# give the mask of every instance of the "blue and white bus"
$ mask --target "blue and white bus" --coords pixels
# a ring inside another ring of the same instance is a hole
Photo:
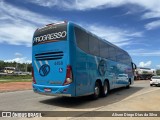
[[[134,65],[129,54],[125,51],[105,40],[100,38],[79,26],[71,22],[59,22],[61,23],[50,24],[36,30],[33,37],[32,57],[33,75],[33,90],[34,92],[46,95],[65,96],[75,97],[78,96],[92,95],[94,99],[100,96],[106,96],[110,90],[121,87],[129,87],[133,83],[134,79]]]

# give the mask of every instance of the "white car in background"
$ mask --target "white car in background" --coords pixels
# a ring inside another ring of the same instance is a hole
[[[151,80],[150,81],[150,86],[154,85],[159,86],[160,86],[160,76],[152,76]]]

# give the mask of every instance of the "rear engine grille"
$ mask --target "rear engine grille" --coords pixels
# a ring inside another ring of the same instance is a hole
[[[57,51],[59,52],[51,52],[41,53],[35,54],[36,61],[37,60],[53,60],[62,59],[64,54],[63,53],[62,51]]]

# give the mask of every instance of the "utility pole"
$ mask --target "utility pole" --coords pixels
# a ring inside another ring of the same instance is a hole
[[[25,72],[27,72],[28,64],[27,62],[26,65]]]

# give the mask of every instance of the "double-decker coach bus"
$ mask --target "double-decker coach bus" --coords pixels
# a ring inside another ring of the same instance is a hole
[[[105,96],[108,94],[109,90],[121,87],[129,87],[133,83],[134,77],[134,65],[132,62],[131,58],[127,52],[114,45],[107,41],[100,38],[79,26],[71,22],[60,22],[62,23],[50,24],[36,30],[33,37],[32,57],[33,75],[33,91],[37,93],[48,95],[63,96],[68,96],[72,97],[88,95],[92,95],[95,99],[101,96]],[[126,77],[119,78],[122,74]]]

